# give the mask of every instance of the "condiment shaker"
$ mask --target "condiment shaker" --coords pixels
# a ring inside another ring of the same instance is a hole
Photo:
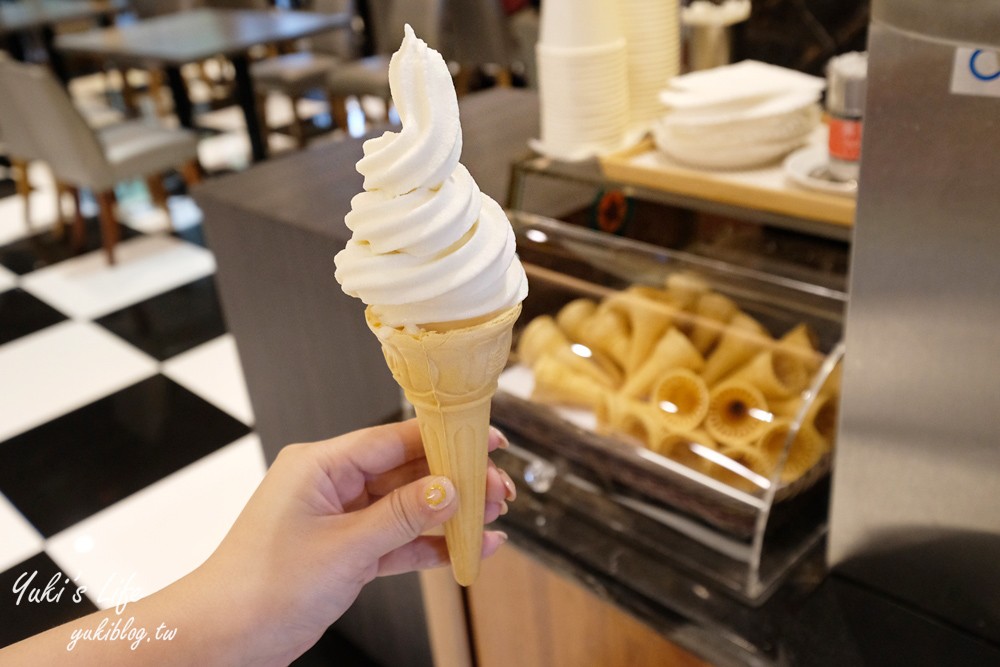
[[[834,179],[841,181],[857,180],[861,153],[862,121],[866,93],[867,73],[867,52],[850,52],[832,58],[827,65],[827,80],[826,107],[829,117],[829,172]]]

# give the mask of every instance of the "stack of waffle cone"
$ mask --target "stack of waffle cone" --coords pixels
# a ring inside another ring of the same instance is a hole
[[[666,334],[662,336],[651,351],[647,351],[644,361],[628,378],[622,388],[622,392],[627,396],[636,398],[646,396],[655,382],[666,372],[674,368],[684,368],[700,371],[705,363],[701,355],[692,345],[686,336],[672,327]]]
[[[761,323],[694,274],[671,274],[662,287],[635,285],[598,301],[582,297],[564,305],[554,317],[540,316],[521,334],[520,359],[535,370],[535,400],[592,409],[600,431],[640,441],[649,449],[740,488],[759,490],[761,478],[769,478],[780,460],[782,437],[794,423],[798,434],[779,481],[789,483],[817,464],[835,442],[840,373],[835,371],[816,394],[807,391],[826,357],[817,350],[817,336],[807,323],[797,324],[776,340]]]
[[[512,328],[522,309],[518,305],[488,319],[428,326],[413,334],[382,324],[369,306],[366,312],[366,323],[379,339],[389,369],[415,409],[431,474],[448,476],[458,491],[458,510],[445,524],[445,534],[455,580],[462,585],[470,585],[478,575],[483,537],[490,408],[492,397],[496,391],[498,378],[506,363],[511,346]]]

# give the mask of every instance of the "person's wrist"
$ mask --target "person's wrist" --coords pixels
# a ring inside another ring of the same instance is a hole
[[[285,644],[284,638],[275,634],[281,626],[280,610],[273,607],[273,599],[266,593],[270,589],[265,578],[255,581],[247,581],[245,574],[216,554],[179,583],[178,597],[192,612],[190,622],[197,626],[196,631],[205,641],[205,664],[231,664],[245,666],[258,666],[287,665],[303,651]]]

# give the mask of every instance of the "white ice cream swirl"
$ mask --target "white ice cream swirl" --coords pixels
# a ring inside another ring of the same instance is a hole
[[[354,234],[336,258],[336,277],[345,292],[371,306],[385,325],[410,328],[429,323],[453,322],[482,316],[515,306],[527,295],[527,280],[516,254],[513,230],[501,206],[480,191],[470,173],[459,163],[462,141],[457,100],[450,73],[441,55],[415,36],[408,25],[401,47],[391,58],[389,74],[391,92],[403,129],[365,142],[357,169],[364,177],[365,191],[355,196],[345,222]]]

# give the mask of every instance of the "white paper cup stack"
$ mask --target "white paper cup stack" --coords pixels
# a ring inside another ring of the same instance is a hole
[[[653,121],[663,113],[663,106],[658,96],[670,79],[680,74],[681,56],[681,38],[679,0],[621,0],[622,23],[627,45],[627,55],[631,130],[640,132],[649,129]]]
[[[541,153],[558,159],[577,160],[620,150],[623,146],[630,119],[627,58],[627,48],[616,0],[547,0],[542,4],[539,41],[536,48],[541,109],[541,136],[539,142],[532,142],[533,147]]]

